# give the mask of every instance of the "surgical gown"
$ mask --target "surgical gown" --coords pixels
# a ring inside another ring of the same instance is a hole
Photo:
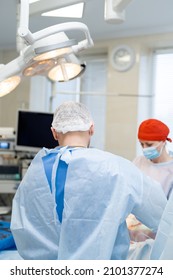
[[[173,157],[171,161],[158,163],[154,163],[150,160],[146,158],[143,156],[138,156],[133,162],[136,166],[148,176],[149,176],[160,183],[167,198],[168,200],[173,188]],[[171,154],[170,154],[171,156],[173,155]]]
[[[157,260],[173,260],[173,208],[173,191],[168,201],[162,216],[161,219],[156,236],[155,240],[151,239],[147,239],[146,241],[142,242],[137,242],[130,247],[130,250],[128,255],[128,259],[133,260],[137,260],[141,259],[146,260],[146,259]]]
[[[168,202],[166,206],[161,219],[156,237],[151,253],[151,259],[156,259],[173,260],[173,192],[172,192]]]
[[[159,184],[147,177],[136,167],[129,161],[121,157],[93,148],[78,148],[62,147],[49,150],[44,148],[36,155],[28,169],[15,195],[13,202],[11,228],[19,254],[25,259],[58,259],[62,260],[73,259],[80,260],[126,259],[129,247],[129,236],[126,224],[126,218],[131,212],[143,223],[150,227],[153,231],[157,231],[158,224],[164,208],[166,204],[166,198]]]
[[[156,163],[155,163],[148,159],[144,156],[139,156],[134,159],[133,163],[145,174],[150,177],[159,182],[168,200],[169,198],[173,188],[173,155],[171,151],[169,153],[172,158],[172,160],[166,162]],[[139,222],[135,217],[131,215],[131,216],[128,217],[129,224],[129,228],[134,228],[131,232],[131,238],[133,241],[140,242],[152,237],[152,232],[146,227],[140,223]]]

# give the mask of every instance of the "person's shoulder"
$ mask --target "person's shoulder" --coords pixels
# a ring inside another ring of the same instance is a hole
[[[138,155],[140,156],[135,157],[132,162],[136,165],[140,163],[146,162],[148,160],[142,155]]]
[[[131,185],[136,185],[136,182],[140,182],[141,178],[141,173],[140,171],[130,160],[123,157],[119,155],[114,154],[110,152],[96,149],[89,149],[89,154],[90,154],[88,158],[89,158],[91,162],[92,160],[99,163],[100,167],[104,167],[104,169],[107,174],[110,173],[114,176],[114,175],[119,176],[127,181],[128,181],[127,177],[131,183]]]
[[[106,151],[94,148],[89,148],[91,149],[88,149],[90,154],[91,154],[93,158],[93,155],[95,159],[99,159],[104,161],[106,164],[106,162],[109,163],[127,164],[125,163],[130,164],[132,163],[127,159],[121,156],[108,151]]]
[[[47,155],[48,154],[49,154],[52,149],[44,148],[44,147],[38,151],[35,155],[32,161],[33,162],[36,160],[40,159]]]
[[[94,154],[98,156],[103,157],[106,159],[111,159],[109,158],[114,159],[115,159],[119,157],[118,155],[117,157],[117,155],[107,151],[102,150],[95,148],[90,148],[88,149],[89,153]]]

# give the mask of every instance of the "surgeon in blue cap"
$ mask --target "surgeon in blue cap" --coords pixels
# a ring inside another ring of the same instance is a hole
[[[13,202],[11,228],[19,254],[24,259],[29,259],[90,260],[107,260],[112,259],[121,260],[127,258],[130,243],[126,220],[127,216],[132,213],[144,224],[156,232],[164,208],[166,204],[166,198],[160,185],[145,175],[129,161],[119,156],[90,147],[90,141],[94,131],[93,121],[89,111],[82,103],[70,101],[61,104],[55,112],[51,129],[54,137],[60,145],[52,149],[42,148],[33,160],[26,173],[15,195]]]

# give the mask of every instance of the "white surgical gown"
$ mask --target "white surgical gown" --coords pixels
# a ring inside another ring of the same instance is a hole
[[[173,157],[171,161],[159,163],[153,163],[153,162],[142,155],[135,158],[133,162],[142,172],[148,176],[159,182],[167,198],[168,200],[169,198],[173,188]],[[131,215],[131,216],[128,217],[129,225],[129,229],[133,229],[131,232],[131,238],[132,240],[137,242],[145,240],[152,237],[152,234],[150,230],[139,222],[135,217]],[[172,152],[170,152],[171,157],[172,156]],[[136,244],[137,247],[140,244]],[[131,246],[132,247],[135,245]]]
[[[159,163],[154,163],[150,160],[143,156],[138,156],[133,162],[137,167],[147,175],[149,176],[160,183],[167,198],[168,200],[171,192],[172,192],[173,186],[173,158],[171,161]]]
[[[131,212],[136,215],[141,222],[156,231],[158,226],[161,215],[166,204],[166,198],[159,184],[158,184],[147,177],[129,161],[118,156],[92,148],[73,148],[64,147],[50,150],[44,148],[36,155],[28,169],[15,195],[13,202],[11,228],[17,247],[18,251],[22,258],[27,259],[87,259],[91,260],[108,259],[126,259],[129,247],[129,236],[125,221],[127,217]],[[64,183],[64,193],[62,192],[59,200],[56,200],[57,192],[57,177],[61,179],[57,174],[60,162],[64,162],[67,166],[67,171]],[[45,162],[50,163],[45,173]]]

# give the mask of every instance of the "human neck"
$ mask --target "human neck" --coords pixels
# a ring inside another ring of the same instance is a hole
[[[63,135],[64,134],[62,134],[59,140],[59,145],[62,146],[81,147],[86,147],[84,148],[88,147],[89,143],[88,134],[87,136],[86,132],[70,132]]]
[[[161,155],[159,157],[152,160],[153,163],[158,163],[167,162],[173,160],[173,159],[167,152],[165,148],[164,148]]]

